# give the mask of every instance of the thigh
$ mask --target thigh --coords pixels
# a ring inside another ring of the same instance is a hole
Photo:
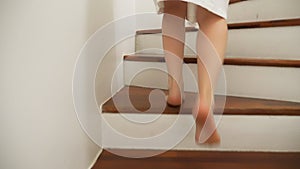
[[[219,16],[216,14],[215,14],[200,6],[197,7],[197,12],[196,14],[198,23],[200,24],[202,21],[202,23],[204,22],[211,21],[226,20],[220,16]]]
[[[172,0],[168,1],[164,1],[164,13],[171,14],[169,15],[174,15],[182,18],[186,18],[187,14],[187,2],[182,1],[178,0]]]

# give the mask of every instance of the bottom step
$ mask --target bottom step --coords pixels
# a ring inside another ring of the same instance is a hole
[[[300,153],[300,116],[225,116],[215,116],[217,123],[219,132],[221,136],[221,141],[220,145],[209,145],[203,144],[199,145],[195,143],[194,138],[195,129],[192,115],[164,115],[128,114],[103,113],[102,128],[102,146],[106,149],[115,149],[170,150],[187,151],[185,150],[197,151],[248,152],[295,152]],[[149,123],[140,123],[142,120]]]
[[[103,151],[101,155],[92,169],[110,169],[123,168],[160,169],[255,169],[300,169],[300,153],[273,153],[251,152],[225,152],[203,151],[169,151],[159,155],[153,157],[141,159],[137,159],[122,157],[113,154],[108,151]],[[138,154],[139,153],[148,153],[148,151],[138,150],[140,151],[124,150],[118,150],[124,153]]]
[[[112,98],[119,100],[120,109],[117,109],[112,99],[102,105],[102,147],[108,149],[130,149],[157,150],[174,150],[185,151],[189,150],[196,151],[251,152],[295,152],[300,153],[300,128],[299,103],[282,102],[267,100],[229,97],[226,102],[225,111],[223,115],[215,115],[216,122],[222,140],[220,145],[213,146],[201,145],[195,144],[194,137],[195,129],[194,124],[194,120],[189,110],[192,108],[192,97],[191,93],[187,93],[185,101],[182,107],[183,111],[186,109],[188,113],[178,114],[178,108],[174,110],[173,108],[169,107],[162,111],[162,114],[149,111],[148,113],[143,112],[149,108],[148,96],[152,89],[133,87],[125,87]],[[140,112],[132,112],[131,107],[126,101],[126,95],[129,97],[132,103]],[[125,89],[129,89],[129,96],[128,94]],[[161,102],[157,98],[156,102]],[[163,97],[163,102],[166,103]]]

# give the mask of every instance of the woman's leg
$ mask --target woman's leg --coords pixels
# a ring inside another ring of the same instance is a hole
[[[184,54],[185,29],[185,21],[187,9],[187,3],[180,1],[176,1],[164,1],[164,13],[162,25],[163,45],[167,67],[169,75],[168,82],[168,86],[169,92],[167,100],[168,104],[175,106],[179,106],[182,102],[182,92],[183,88],[182,73],[182,65]]]
[[[220,143],[220,137],[217,131],[213,115],[213,109],[212,102],[214,98],[213,95],[213,88],[216,82],[216,81],[221,64],[222,65],[226,48],[227,40],[227,25],[226,20],[212,13],[201,7],[198,7],[197,14],[197,20],[201,30],[208,39],[213,47],[211,48],[207,47],[208,44],[203,44],[204,40],[204,36],[200,36],[202,32],[199,32],[197,42],[197,53],[201,59],[198,58],[198,87],[199,93],[197,105],[194,113],[196,113],[196,131],[195,138],[198,143]],[[214,53],[215,58],[212,58]],[[209,61],[204,64],[208,59]],[[214,59],[215,61],[210,60]],[[210,63],[214,63],[213,65]]]

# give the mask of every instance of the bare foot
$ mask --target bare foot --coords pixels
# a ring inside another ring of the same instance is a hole
[[[183,87],[179,87],[176,82],[175,80],[171,79],[170,79],[169,83],[169,87],[167,99],[167,103],[171,106],[179,106],[181,105],[183,100],[181,92],[182,93],[184,93],[180,90],[182,89],[183,91]],[[183,85],[184,84],[180,85],[183,86]]]
[[[197,104],[194,109],[193,114],[195,118],[196,124],[196,128],[195,139],[196,143],[201,144],[219,144],[221,139],[220,140],[220,135],[218,134],[213,115],[213,107],[209,101],[213,98],[211,97],[203,97],[201,96],[199,100],[198,98]]]

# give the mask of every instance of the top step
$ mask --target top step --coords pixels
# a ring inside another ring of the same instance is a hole
[[[228,29],[241,29],[260,28],[277,27],[296,26],[300,26],[300,18],[292,18],[290,19],[282,19],[274,20],[260,21],[248,22],[236,23],[232,23],[228,24]],[[147,30],[138,30],[136,33],[136,35],[153,34],[161,33],[163,31],[160,29],[151,29]],[[186,30],[186,32],[194,32],[199,30],[193,27],[187,27]]]

